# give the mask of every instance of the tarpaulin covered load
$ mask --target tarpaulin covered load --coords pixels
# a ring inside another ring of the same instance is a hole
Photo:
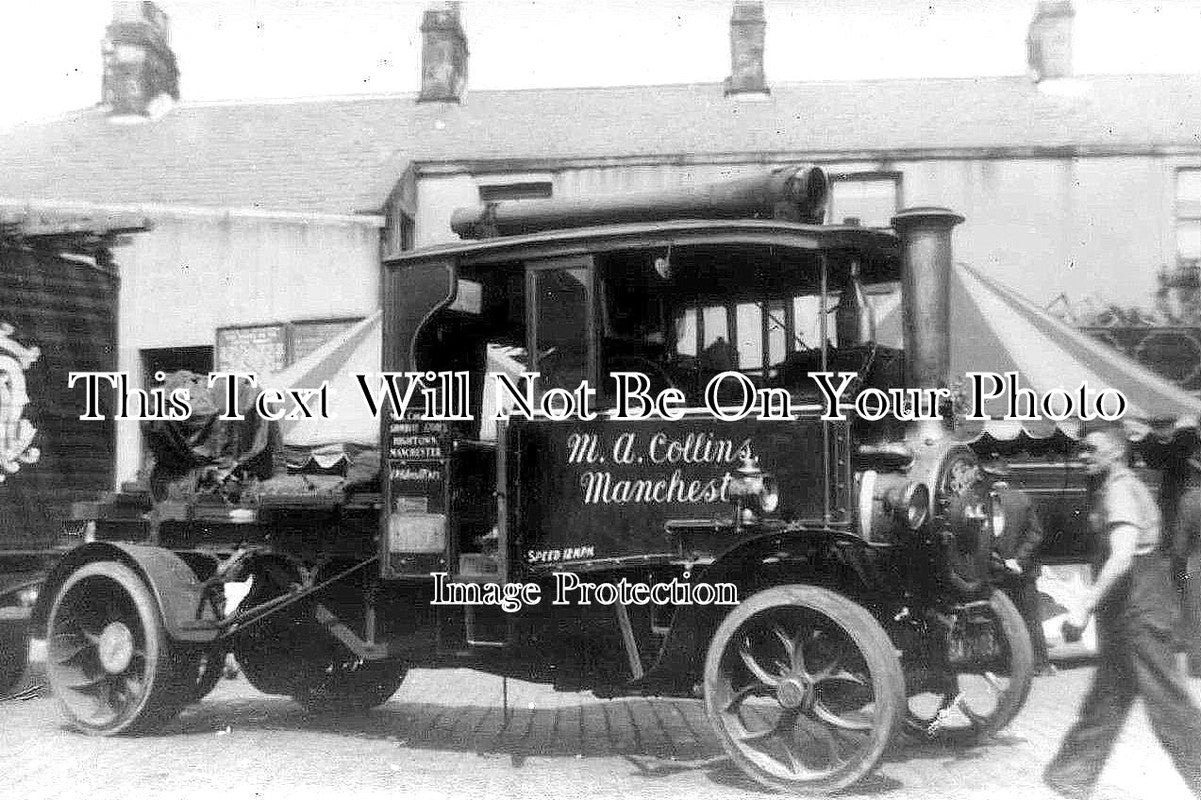
[[[156,420],[145,423],[146,442],[155,456],[151,484],[155,497],[161,499],[178,495],[189,495],[209,487],[218,487],[230,476],[266,479],[275,473],[282,448],[278,428],[262,419],[253,408],[255,391],[240,391],[238,412],[245,419],[221,419],[227,412],[227,379],[217,380],[210,388],[207,376],[181,371],[166,376],[162,388],[165,396],[182,389],[186,390],[191,413],[184,419]]]
[[[275,488],[308,485],[284,480],[289,472],[325,473],[345,477],[345,486],[368,484],[377,480],[379,467],[378,442],[380,422],[363,399],[356,375],[378,375],[381,355],[380,313],[375,313],[283,371],[259,377],[257,389],[240,379],[237,392],[239,419],[227,418],[228,378],[209,386],[207,377],[181,371],[168,376],[162,386],[165,393],[186,388],[192,413],[185,419],[160,420],[146,423],[146,439],[156,458],[151,480],[156,498],[184,497],[200,492],[216,492],[229,496],[241,493],[245,481],[254,481],[254,492],[272,492]],[[267,421],[257,412],[255,402],[265,389],[280,390],[288,400],[270,404],[273,413],[287,415],[297,409],[289,390],[301,391],[312,414],[320,412],[307,390],[317,390],[325,383],[329,415]]]
[[[1201,413],[1201,401],[1115,350],[1063,323],[1013,290],[960,263],[951,272],[951,380],[960,380],[967,372],[1018,372],[1021,385],[1041,395],[1058,388],[1074,394],[1085,381],[1094,395],[1105,389],[1117,389],[1130,403],[1123,420],[1137,439],[1152,435],[1166,440],[1180,431],[1194,431]],[[1058,423],[1050,420],[963,422],[956,431],[966,438],[1000,446],[1013,446],[1055,438],[1074,438],[1080,421],[1070,418]],[[883,346],[902,347],[902,312],[898,297],[879,298],[877,338]],[[1005,398],[985,400],[983,412],[995,418],[1005,415]]]

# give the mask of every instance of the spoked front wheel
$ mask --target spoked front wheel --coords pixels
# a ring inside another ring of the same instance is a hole
[[[844,596],[820,587],[792,585],[765,590],[747,599],[722,622],[711,643],[705,665],[705,699],[708,716],[728,754],[743,771],[764,785],[784,790],[813,793],[833,792],[855,783],[877,765],[904,711],[904,679],[895,649],[882,627],[865,609]]]
[[[58,591],[49,614],[48,628],[47,679],[70,725],[93,736],[147,730],[177,712],[185,700],[181,696],[170,656],[169,645],[157,606],[145,582],[125,564],[107,561],[84,564],[69,576]]]
[[[1008,725],[1021,709],[1028,695],[1033,675],[1033,650],[1024,620],[1010,599],[1001,590],[995,590],[987,601],[974,604],[960,613],[948,638],[942,669],[928,670],[908,694],[905,731],[911,738],[964,745],[974,743],[995,733]]]

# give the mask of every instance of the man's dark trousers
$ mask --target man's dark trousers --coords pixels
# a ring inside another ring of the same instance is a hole
[[[1024,575],[1012,576],[1002,584],[1002,588],[1010,598],[1020,613],[1027,627],[1033,647],[1033,662],[1036,668],[1043,668],[1050,664],[1046,639],[1043,627],[1040,599],[1035,577]]]
[[[1173,640],[1174,604],[1168,561],[1159,555],[1136,556],[1130,573],[1109,593],[1096,610],[1100,648],[1099,665],[1076,724],[1072,727],[1045,773],[1046,781],[1069,793],[1085,796],[1095,785],[1135,698],[1142,696],[1154,732],[1192,792],[1201,799],[1201,715],[1175,665]]]
[[[996,485],[995,490],[1004,519],[1004,525],[993,547],[1001,560],[1015,560],[1022,571],[1018,574],[1005,571],[1002,586],[1021,614],[1028,630],[1034,649],[1035,667],[1041,669],[1049,665],[1036,579],[1041,568],[1037,558],[1044,536],[1040,521],[1029,496],[1023,491],[1002,483]]]
[[[1201,470],[1194,470],[1189,477],[1190,482],[1176,502],[1172,547],[1180,584],[1180,598],[1182,607],[1179,634],[1188,656],[1190,673],[1201,678],[1201,484]]]
[[[1188,658],[1189,671],[1195,677],[1201,677],[1201,548],[1188,555],[1184,565],[1184,584],[1182,588],[1182,617],[1181,632]]]

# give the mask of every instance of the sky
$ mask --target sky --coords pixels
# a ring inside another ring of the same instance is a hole
[[[160,0],[170,19],[172,43],[180,65],[182,99],[195,101],[300,97],[416,91],[419,79],[421,2],[406,0]],[[718,82],[729,74],[729,0],[464,0],[462,14],[470,52],[468,89]],[[1025,36],[1034,0],[767,0],[766,69],[768,82],[1021,74],[1025,73]],[[96,104],[101,82],[100,40],[111,17],[111,4],[102,0],[50,0],[7,4],[0,47],[0,129]],[[1201,0],[1075,0],[1074,58],[1078,74],[1138,72],[1180,73],[1201,70]]]

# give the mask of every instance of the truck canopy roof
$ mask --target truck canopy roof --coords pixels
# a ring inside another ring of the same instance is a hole
[[[623,249],[667,247],[762,245],[814,251],[840,252],[861,262],[863,282],[871,283],[899,280],[899,240],[891,231],[853,226],[821,226],[777,220],[678,220],[663,222],[602,225],[449,243],[398,253],[386,259],[387,267],[398,269],[420,262],[451,259],[480,266],[531,258],[548,258]]]

